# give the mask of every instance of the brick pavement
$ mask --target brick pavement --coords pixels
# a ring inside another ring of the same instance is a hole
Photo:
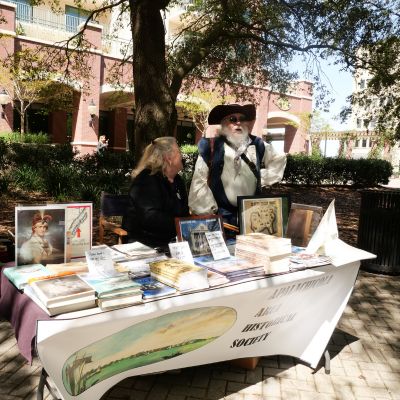
[[[312,400],[340,400],[395,399],[400,400],[400,278],[377,275],[361,272],[357,280],[356,287],[328,346],[331,356],[331,374],[327,376],[321,367],[314,374],[312,369],[292,357],[282,356],[262,358],[255,370],[248,371],[223,363],[187,368],[176,374],[162,374],[131,378],[124,380],[103,396],[102,400],[193,400],[198,399],[217,400],[221,399],[232,400]],[[19,355],[10,325],[6,322],[0,320],[0,400],[34,399],[40,371],[40,364],[36,359],[32,366],[26,365],[23,358]],[[46,393],[46,399],[52,398]]]

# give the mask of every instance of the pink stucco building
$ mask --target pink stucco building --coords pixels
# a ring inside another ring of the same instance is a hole
[[[74,90],[74,112],[70,113],[63,111],[51,112],[47,117],[30,117],[38,125],[37,129],[50,134],[54,143],[71,142],[83,155],[95,150],[99,134],[106,134],[109,139],[109,148],[119,151],[125,151],[127,144],[127,132],[133,125],[133,90],[130,85],[132,81],[132,70],[128,65],[125,69],[124,78],[126,85],[122,92],[113,88],[108,79],[112,67],[121,57],[120,49],[129,45],[128,39],[112,38],[108,35],[112,21],[112,15],[103,17],[95,23],[88,23],[86,37],[90,44],[90,59],[91,71],[88,86],[91,89],[87,92],[81,90],[82,85],[78,82],[72,83]],[[57,41],[64,40],[77,30],[85,18],[79,11],[67,2],[60,5],[65,8],[65,15],[53,15],[48,6],[31,7],[26,0],[13,0],[13,2],[0,1],[0,14],[4,17],[5,23],[0,24],[0,33],[5,34],[0,40],[0,58],[26,47],[45,46],[53,47]],[[283,98],[265,88],[253,88],[258,100],[256,121],[252,133],[280,142],[283,150],[290,153],[309,152],[309,138],[305,119],[312,110],[312,83],[305,81],[294,82],[292,91]],[[191,119],[182,110],[178,110],[178,120],[176,135],[182,141],[189,137],[193,140],[200,138]],[[8,132],[18,128],[18,118],[11,101],[13,94],[9,93],[9,101],[2,106],[4,111],[0,119],[0,132]],[[33,113],[41,105],[35,105],[31,108]],[[129,38],[129,32],[122,32],[122,36]],[[0,93],[4,90],[0,85]]]

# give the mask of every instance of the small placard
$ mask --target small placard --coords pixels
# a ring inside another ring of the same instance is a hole
[[[218,260],[231,257],[230,256],[230,254],[225,242],[221,231],[216,231],[212,232],[206,232],[205,234],[213,256],[214,260]]]
[[[186,240],[182,242],[172,243],[169,244],[170,253],[172,258],[176,258],[193,264],[194,263],[192,254],[190,249],[189,244]]]
[[[89,271],[90,274],[96,275],[104,277],[110,277],[116,275],[117,271],[115,270],[114,265],[112,258],[112,254],[109,248],[105,247],[100,247],[102,248],[93,249],[85,252]]]

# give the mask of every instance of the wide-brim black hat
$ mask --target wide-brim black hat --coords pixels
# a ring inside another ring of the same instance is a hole
[[[231,114],[240,113],[244,115],[248,121],[252,121],[256,119],[256,109],[255,105],[251,104],[239,105],[241,104],[228,104],[224,105],[219,105],[213,108],[210,112],[208,118],[208,125],[216,125],[221,123],[222,119]]]

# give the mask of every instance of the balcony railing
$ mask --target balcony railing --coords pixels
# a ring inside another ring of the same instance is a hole
[[[9,0],[17,6],[16,10],[17,28],[20,34],[33,37],[38,39],[47,40],[50,38],[55,42],[67,40],[72,34],[77,32],[80,24],[86,21],[86,17],[80,17],[59,13],[55,13],[50,10],[37,7],[22,3],[15,0]],[[102,51],[115,57],[121,57],[132,48],[129,41],[119,38],[111,38],[108,34],[108,27],[104,25],[102,39]]]

